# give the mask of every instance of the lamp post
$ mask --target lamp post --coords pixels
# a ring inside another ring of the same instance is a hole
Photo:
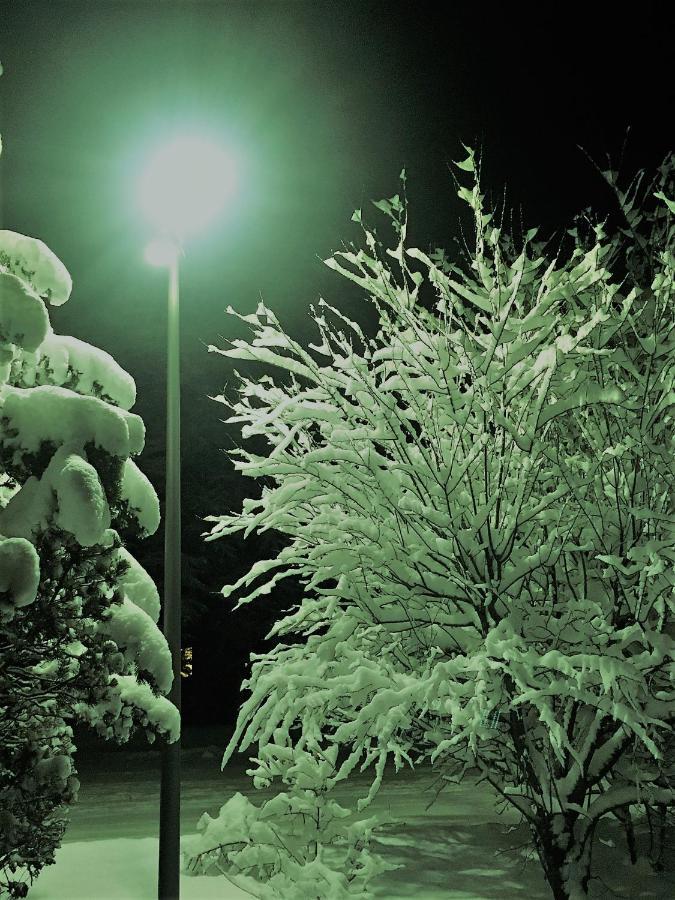
[[[180,345],[179,298],[179,248],[176,244],[168,265],[167,368],[166,423],[166,467],[163,630],[171,653],[173,680],[168,699],[181,711],[181,529]],[[158,900],[179,900],[180,832],[180,800],[181,764],[180,736],[176,742],[163,744],[161,761]]]
[[[164,236],[152,241],[146,249],[146,258],[151,264],[168,269],[166,441],[166,468],[163,627],[172,658],[173,683],[168,698],[181,711],[181,489],[179,263],[184,236],[201,231],[219,212],[231,189],[231,162],[220,148],[200,138],[182,137],[163,147],[150,161],[141,179],[140,192],[141,205],[149,219]],[[163,745],[161,767],[158,878],[158,900],[180,900],[180,804],[181,764],[180,739]]]

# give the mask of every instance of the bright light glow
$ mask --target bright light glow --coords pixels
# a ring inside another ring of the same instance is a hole
[[[233,189],[234,182],[233,161],[224,150],[208,140],[197,136],[183,136],[175,139],[158,150],[148,163],[140,179],[139,190],[141,208],[151,223],[161,231],[181,238],[202,231],[221,211]]]
[[[179,248],[177,243],[169,238],[163,237],[151,240],[145,250],[145,258],[147,262],[153,266],[167,268],[171,266],[176,259],[179,253]]]

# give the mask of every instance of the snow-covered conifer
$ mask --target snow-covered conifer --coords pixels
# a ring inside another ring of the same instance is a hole
[[[167,643],[158,628],[159,598],[151,578],[122,545],[126,535],[143,536],[157,530],[160,506],[152,486],[132,459],[144,448],[143,420],[128,411],[135,401],[135,382],[107,353],[74,338],[52,333],[47,307],[67,302],[72,282],[63,264],[40,240],[0,230],[0,895],[22,896],[42,866],[52,861],[65,827],[64,808],[76,798],[78,785],[73,760],[72,724],[85,721],[104,737],[124,742],[138,727],[153,741],[158,734],[175,741],[179,728],[178,712],[165,696],[173,680]]]

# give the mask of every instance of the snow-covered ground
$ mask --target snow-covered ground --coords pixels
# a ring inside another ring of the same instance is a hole
[[[428,771],[402,773],[386,781],[372,808],[392,824],[382,833],[380,850],[386,858],[405,867],[383,875],[375,893],[383,900],[414,897],[419,900],[545,900],[550,896],[537,862],[523,860],[523,850],[507,851],[529,841],[523,829],[508,830],[515,820],[512,815],[497,817],[490,792],[471,783],[446,790],[430,808],[426,809],[434,794],[432,773]],[[106,754],[106,766],[81,766],[82,791],[62,848],[57,852],[55,865],[45,870],[29,894],[30,900],[154,900],[156,894],[157,832],[159,770],[156,753]],[[222,803],[236,790],[259,799],[272,792],[254,791],[241,762],[219,773],[220,747],[185,750],[183,764],[182,833],[194,833],[197,820],[205,809],[214,815]],[[675,872],[656,876],[645,862],[631,867],[626,855],[622,834],[605,825],[597,855],[597,869],[603,880],[592,884],[592,897],[665,898],[675,897]],[[229,883],[224,877],[181,877],[181,897],[186,900],[234,900],[250,896]],[[364,776],[345,785],[338,800],[354,802],[368,783]]]
[[[157,898],[157,864],[158,842],[156,838],[141,838],[110,838],[102,840],[67,842],[57,852],[55,865],[43,871],[29,895],[29,900],[147,900]],[[250,895],[230,884],[224,878],[194,877],[181,876],[181,900],[250,900]]]

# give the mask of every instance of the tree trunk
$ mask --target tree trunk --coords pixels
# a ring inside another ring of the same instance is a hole
[[[626,837],[630,860],[633,865],[637,862],[637,851],[634,828],[630,811],[630,807],[616,810],[614,814],[617,819],[623,826]]]
[[[587,896],[590,877],[590,848],[593,841],[590,833],[584,847],[579,846],[576,839],[574,824],[577,818],[561,813],[542,815],[533,827],[533,832],[537,850],[546,878],[555,900],[581,900]]]
[[[667,806],[664,804],[656,804],[655,808],[647,804],[646,808],[650,831],[650,860],[655,870],[660,872],[664,870],[664,854],[666,840],[667,826]]]

